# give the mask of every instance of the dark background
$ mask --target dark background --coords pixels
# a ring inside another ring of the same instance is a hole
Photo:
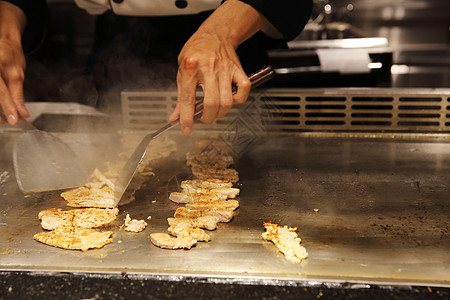
[[[405,87],[446,88],[450,87],[450,0],[405,0],[401,1],[385,0],[315,0],[315,17],[321,12],[327,3],[331,9],[322,22],[325,26],[325,33],[314,34],[315,29],[307,25],[306,30],[295,39],[299,40],[336,38],[336,34],[331,31],[327,32],[326,26],[339,23],[350,24],[360,36],[371,37],[384,37],[388,39],[393,62],[389,87]],[[72,101],[95,105],[99,96],[90,82],[91,78],[84,72],[87,58],[90,52],[94,40],[95,18],[76,6],[72,0],[48,0],[48,28],[46,37],[39,49],[27,57],[27,67],[25,87],[25,94],[27,101]],[[116,87],[115,93],[128,87],[123,83]],[[321,85],[325,87],[329,84],[324,80]],[[352,37],[344,32],[342,37]],[[373,86],[372,82],[366,86]]]

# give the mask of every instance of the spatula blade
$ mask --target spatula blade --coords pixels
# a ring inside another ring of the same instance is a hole
[[[58,138],[46,132],[37,130],[31,130],[20,135],[16,140],[13,149],[13,162],[16,178],[20,189],[25,193],[48,191],[82,186],[87,183],[89,179],[89,175],[81,161],[68,145]]]
[[[149,144],[154,136],[155,135],[149,134],[143,138],[143,139],[128,159],[127,162],[120,173],[115,183],[114,194],[114,207],[117,207],[123,195],[128,187],[136,172],[139,165],[142,161],[146,153]]]

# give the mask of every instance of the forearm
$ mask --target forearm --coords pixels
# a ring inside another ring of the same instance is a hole
[[[214,35],[223,41],[231,44],[235,49],[243,42],[249,38],[266,25],[269,22],[258,11],[251,6],[238,0],[227,0],[218,8],[214,12],[200,27],[198,31],[208,34],[209,33]]]
[[[10,3],[4,1],[0,1],[0,39],[15,43],[21,44],[21,38],[26,26],[26,19],[25,15],[21,9],[14,5]]]

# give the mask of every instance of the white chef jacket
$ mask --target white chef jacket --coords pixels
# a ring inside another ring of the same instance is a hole
[[[197,14],[201,12],[216,9],[220,4],[222,0],[192,0],[180,1],[188,4],[184,7],[177,7],[174,0],[75,0],[76,5],[91,14],[96,15],[102,14],[108,10],[112,10],[116,15],[137,16],[163,16],[184,15]]]
[[[112,10],[116,15],[135,16],[163,16],[188,15],[197,14],[204,11],[213,10],[220,6],[222,0],[188,0],[184,1],[187,5],[181,8],[176,5],[174,0],[75,0],[76,5],[89,13],[95,15],[102,14],[108,10]],[[262,30],[267,36],[274,38],[282,38],[281,33],[271,24],[267,24]]]

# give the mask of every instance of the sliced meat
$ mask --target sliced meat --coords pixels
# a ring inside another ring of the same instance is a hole
[[[160,248],[176,250],[174,249],[189,249],[197,243],[197,240],[190,236],[187,236],[173,237],[168,234],[164,233],[154,233],[150,235],[151,241],[154,245],[160,247]]]
[[[185,185],[190,185],[195,186],[201,188],[213,189],[218,188],[231,188],[233,185],[233,183],[229,181],[225,181],[218,179],[208,178],[210,179],[200,180],[186,180],[181,182],[181,188],[184,188]]]
[[[173,192],[169,195],[169,199],[174,202],[180,204],[196,202],[203,201],[209,201],[226,200],[228,196],[218,193],[210,193],[206,194],[194,193],[187,193]]]
[[[182,192],[187,193],[198,193],[202,194],[217,193],[228,196],[226,197],[228,198],[236,198],[240,191],[240,189],[231,187],[215,188],[211,189],[198,187],[191,184],[185,183],[182,187]]]
[[[189,227],[199,228],[203,228],[209,230],[213,230],[217,228],[217,224],[219,223],[219,219],[215,216],[201,216],[203,217],[193,218],[169,218],[167,219],[170,227],[178,226],[178,225],[182,224]]]
[[[206,165],[213,166],[217,168],[227,168],[235,162],[232,156],[228,155],[216,150],[217,149],[213,149],[209,151],[197,152],[188,152],[186,155],[186,162],[187,166],[199,166]]]
[[[211,193],[219,193],[228,197],[226,198],[235,198],[239,195],[240,191],[240,189],[236,188],[214,188],[216,189],[211,189]]]
[[[74,209],[66,211],[59,209],[52,208],[41,211],[38,216],[41,221],[41,225],[43,229],[52,230],[58,227],[65,226],[87,228],[95,228],[103,226],[112,222],[115,220],[119,212],[118,208],[110,209],[92,208]]]
[[[68,227],[62,226],[50,231],[43,232],[35,234],[33,238],[38,241],[48,245],[65,249],[86,251],[92,248],[100,248],[107,244],[112,242],[112,238],[110,238],[113,233],[112,231],[100,232],[93,229],[74,227]]]
[[[68,202],[67,205],[71,207],[85,207],[108,208],[114,208],[114,194],[113,189],[106,185],[102,186],[104,187],[98,188],[93,187],[91,188],[85,187],[81,187],[64,192],[60,195]]]
[[[175,218],[197,218],[205,216],[214,216],[218,218],[219,222],[230,222],[233,217],[234,213],[233,209],[220,208],[216,207],[212,207],[201,210],[193,210],[183,207],[179,207],[176,211],[174,215]]]
[[[207,188],[202,188],[187,184],[184,184],[181,190],[182,190],[183,193],[192,193],[203,194],[207,194],[212,190]]]
[[[168,228],[169,233],[174,236],[179,237],[184,237],[189,236],[193,238],[198,241],[203,241],[207,242],[210,240],[210,236],[203,230],[204,229],[191,227],[184,224],[179,224],[179,225],[171,227]]]
[[[192,173],[196,179],[200,179],[203,180],[212,178],[227,181],[231,181],[229,182],[235,183],[239,181],[239,176],[238,172],[234,169],[228,168],[218,168],[210,166],[194,166],[190,169],[192,169]]]
[[[219,200],[215,201],[205,201],[189,203],[188,203],[184,206],[189,209],[203,209],[213,207],[217,207],[231,209],[236,210],[239,206],[239,202],[236,200]]]

